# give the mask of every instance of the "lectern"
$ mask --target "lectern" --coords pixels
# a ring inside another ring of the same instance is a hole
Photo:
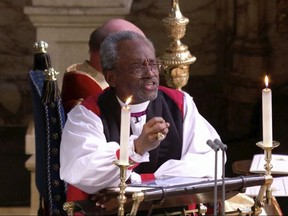
[[[126,192],[127,201],[125,205],[125,215],[134,216],[143,214],[146,215],[186,215],[189,210],[184,208],[192,203],[198,204],[198,208],[192,211],[194,213],[198,212],[198,215],[206,215],[205,204],[213,203],[214,191],[214,180],[205,179],[196,181],[191,179],[192,184],[186,178],[186,183],[180,183],[176,178],[175,181],[179,183],[173,184],[173,179],[166,179],[170,183],[165,185],[165,179],[160,183],[154,182],[150,182],[139,185],[128,185]],[[118,205],[117,197],[119,194],[119,187],[113,187],[100,191],[105,195],[107,200],[105,209],[96,206],[94,202],[90,201],[82,201],[70,203],[66,203],[65,209],[69,214],[69,207],[86,215],[117,215]],[[235,196],[239,193],[243,193],[247,187],[267,185],[271,183],[272,179],[268,176],[254,175],[256,176],[242,176],[225,179],[225,200]],[[225,212],[225,215],[247,215],[259,215],[261,212],[261,206],[256,201],[254,205],[242,212],[238,209],[237,211]],[[217,182],[218,191],[218,201],[223,203],[222,196],[222,179]],[[71,216],[74,212],[70,212]]]

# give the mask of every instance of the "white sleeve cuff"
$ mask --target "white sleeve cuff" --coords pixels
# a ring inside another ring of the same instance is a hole
[[[138,173],[134,172],[132,172],[130,176],[131,183],[137,184],[135,183],[141,183],[142,181],[141,177]]]
[[[131,135],[130,138],[129,142],[129,146],[128,153],[130,158],[134,161],[138,163],[147,162],[149,162],[149,153],[147,152],[142,155],[139,154],[135,152],[134,140],[139,137],[135,135]]]

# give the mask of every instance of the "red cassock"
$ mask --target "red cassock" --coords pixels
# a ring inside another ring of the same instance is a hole
[[[89,75],[83,72],[77,71],[70,71],[72,72],[67,72],[64,74],[62,90],[61,96],[62,98],[62,102],[64,107],[65,113],[67,113],[76,105],[80,103],[89,96],[94,95],[100,92],[102,92],[103,89],[101,87],[95,79]]]

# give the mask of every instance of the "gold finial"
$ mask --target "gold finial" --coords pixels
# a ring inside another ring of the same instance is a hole
[[[48,47],[48,43],[47,43],[44,41],[38,41],[36,42],[35,42],[34,46],[33,46],[35,50],[35,53],[44,53],[48,52],[46,50]]]
[[[49,68],[44,71],[45,76],[45,80],[50,81],[56,81],[57,79],[57,75],[60,73],[58,72],[53,68]]]
[[[66,211],[68,216],[73,216],[74,215],[75,203],[73,202],[65,202],[63,206],[63,210]]]
[[[172,0],[171,10],[168,16],[162,20],[167,32],[168,36],[171,40],[170,44],[163,55],[159,59],[163,65],[162,72],[164,75],[165,80],[168,86],[176,89],[180,89],[187,84],[189,77],[189,65],[196,61],[196,57],[191,55],[188,49],[188,47],[179,40],[184,37],[186,30],[186,26],[190,20],[185,17],[182,14],[179,7],[179,0]]]

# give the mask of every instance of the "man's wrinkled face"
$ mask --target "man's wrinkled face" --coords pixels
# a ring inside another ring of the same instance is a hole
[[[132,95],[132,103],[134,104],[143,102],[149,100],[153,100],[157,97],[157,93],[159,85],[159,64],[156,60],[154,48],[147,43],[140,40],[127,40],[119,43],[118,48],[118,57],[114,76],[114,81],[111,86],[115,87],[118,96],[124,103],[128,97]]]

